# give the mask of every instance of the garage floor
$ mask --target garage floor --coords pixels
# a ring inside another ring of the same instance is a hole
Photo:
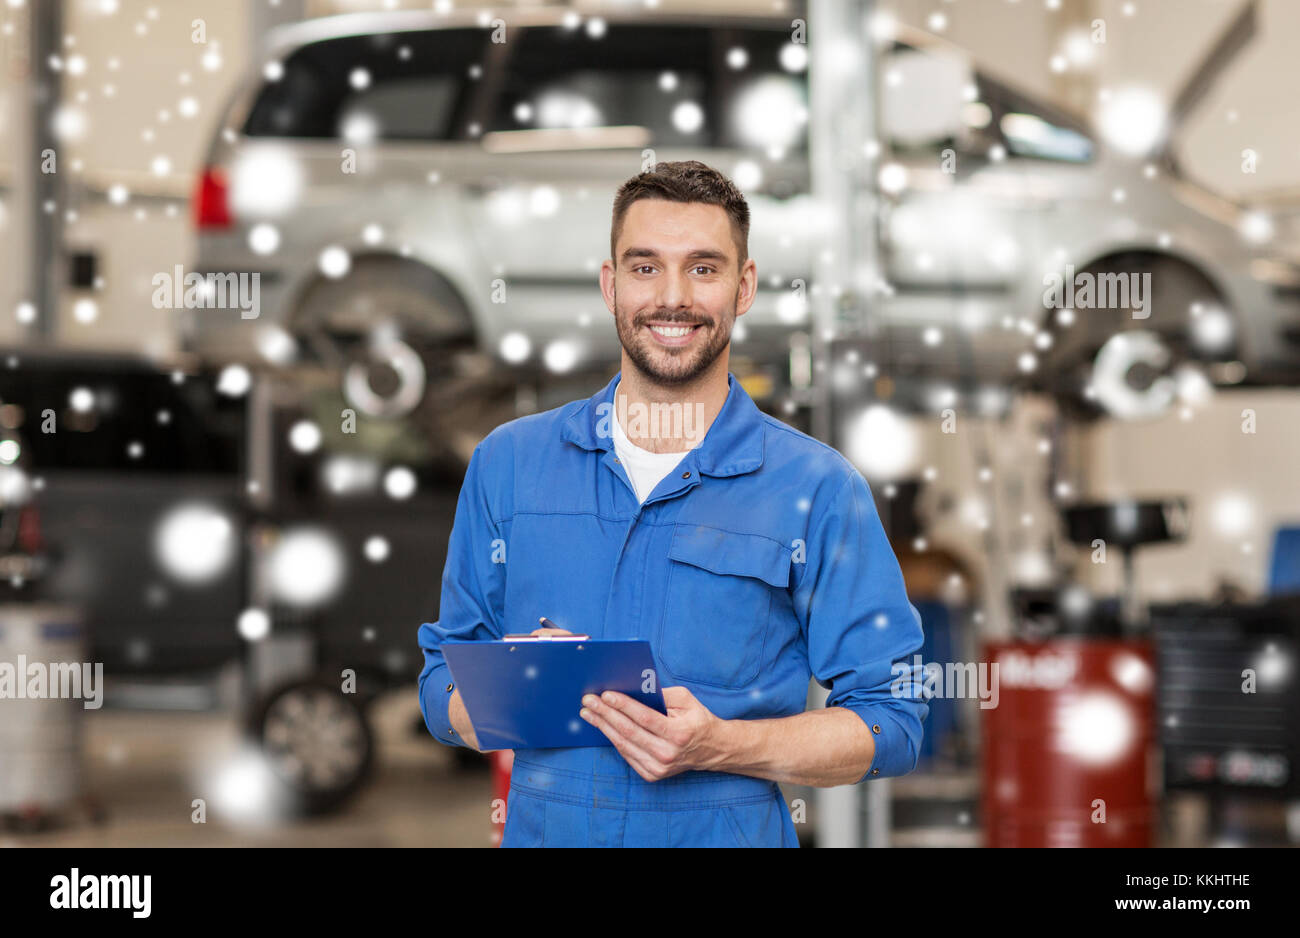
[[[239,752],[239,735],[233,713],[169,713],[107,710],[86,713],[86,790],[103,805],[104,822],[94,823],[83,809],[71,811],[52,829],[38,833],[7,832],[0,836],[0,846],[373,846],[377,847],[490,846],[492,800],[490,772],[456,768],[453,752],[428,737],[417,738],[410,728],[419,715],[418,703],[413,694],[380,699],[371,713],[378,746],[371,783],[339,812],[324,818],[269,825],[235,821],[221,806],[221,768],[233,764]],[[192,822],[194,798],[205,798],[207,823]]]

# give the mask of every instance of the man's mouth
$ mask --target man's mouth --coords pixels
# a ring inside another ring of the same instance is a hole
[[[661,345],[678,346],[688,344],[697,332],[704,324],[659,323],[648,323],[647,327]]]

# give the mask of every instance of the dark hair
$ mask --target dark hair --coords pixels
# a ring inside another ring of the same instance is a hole
[[[742,194],[732,182],[716,170],[699,161],[658,162],[653,169],[634,176],[621,186],[614,200],[611,230],[611,256],[617,264],[616,245],[627,210],[633,202],[642,199],[660,199],[683,203],[702,203],[722,206],[730,216],[738,252],[738,264],[742,267],[748,259],[749,208]]]

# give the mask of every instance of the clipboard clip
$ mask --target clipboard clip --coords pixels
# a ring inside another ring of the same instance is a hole
[[[586,634],[546,635],[519,634],[515,635],[504,635],[501,640],[514,642],[525,641],[585,641],[590,640],[590,636]]]

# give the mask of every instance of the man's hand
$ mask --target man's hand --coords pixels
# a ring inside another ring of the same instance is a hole
[[[590,694],[583,697],[580,716],[602,731],[639,775],[647,781],[657,781],[688,770],[709,769],[722,762],[724,755],[720,745],[724,721],[713,715],[686,687],[674,686],[662,690],[667,712],[666,716],[619,692],[607,691],[599,698]]]
[[[470,748],[480,752],[475,732],[461,698],[459,688],[456,688],[449,701],[448,713],[452,728],[457,732]]]

